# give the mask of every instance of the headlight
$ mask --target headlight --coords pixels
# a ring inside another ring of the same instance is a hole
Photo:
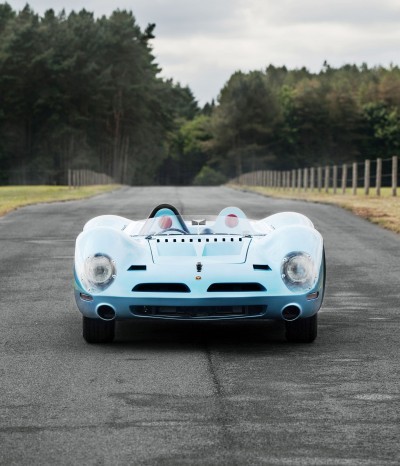
[[[281,270],[282,278],[285,284],[291,291],[298,292],[304,292],[310,290],[314,285],[316,281],[316,274],[314,262],[308,254],[301,252],[295,252],[285,257],[282,263]]]
[[[84,267],[85,275],[90,284],[97,288],[103,289],[110,285],[112,281],[116,276],[116,272],[114,262],[108,256],[101,254],[97,254],[87,258]]]

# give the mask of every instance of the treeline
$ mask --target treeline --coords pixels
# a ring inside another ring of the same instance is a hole
[[[217,100],[200,109],[190,89],[179,85],[171,79],[162,79],[152,51],[151,41],[154,37],[154,24],[141,31],[131,12],[117,10],[108,17],[95,18],[93,14],[84,10],[67,15],[49,10],[41,17],[27,6],[17,13],[7,4],[0,4],[0,183],[33,182],[64,183],[67,168],[85,168],[106,173],[121,183],[140,184],[203,184],[218,183],[247,171],[262,169],[282,170],[399,155],[400,137],[400,70],[396,65],[388,68],[350,65],[334,68],[325,63],[319,73],[311,73],[306,68],[290,70],[285,67],[270,66],[264,70],[234,73],[222,89]]]
[[[192,118],[197,110],[197,105],[190,90],[158,76],[160,70],[155,62],[150,41],[153,37],[154,25],[150,25],[142,32],[131,12],[117,10],[108,17],[95,18],[92,13],[85,11],[57,14],[50,9],[41,17],[33,12],[29,6],[17,13],[7,4],[0,4],[0,183],[19,182],[47,182],[64,183],[67,168],[87,168],[109,174],[118,182],[144,184],[152,182],[168,152],[167,142],[170,134],[175,131],[178,118]]]
[[[386,158],[400,153],[400,70],[396,65],[389,68],[348,65],[335,69],[325,63],[320,73],[311,73],[306,68],[289,70],[285,67],[268,67],[265,71],[239,72],[234,73],[221,91],[218,100],[206,122],[202,115],[189,124],[194,128],[209,128],[209,140],[204,142],[204,131],[197,139],[210,154],[208,166],[229,177],[237,176],[242,173],[262,169],[282,170],[342,163],[367,159]]]

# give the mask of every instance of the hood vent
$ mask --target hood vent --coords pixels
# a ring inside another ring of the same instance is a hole
[[[215,243],[220,242],[218,243],[233,242],[242,242],[244,238],[240,237],[239,238],[231,237],[224,237],[202,238],[200,237],[184,239],[186,238],[174,238],[168,237],[170,238],[162,238],[164,239],[157,238],[156,241],[158,243]]]

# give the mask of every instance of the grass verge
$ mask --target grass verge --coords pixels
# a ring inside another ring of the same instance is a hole
[[[23,206],[46,202],[51,202],[75,200],[89,197],[116,189],[119,185],[96,185],[92,186],[88,186],[71,189],[66,186],[4,186],[0,187],[0,216],[4,215],[9,212]]]
[[[259,193],[266,196],[281,198],[294,199],[320,203],[333,204],[347,209],[355,214],[396,233],[400,233],[400,198],[391,196],[391,188],[382,188],[381,192],[381,196],[377,196],[373,193],[368,196],[364,194],[364,190],[360,188],[356,195],[351,194],[350,190],[345,194],[337,194],[321,192],[309,192],[278,189],[253,186],[246,186],[230,185],[236,189],[240,189]]]

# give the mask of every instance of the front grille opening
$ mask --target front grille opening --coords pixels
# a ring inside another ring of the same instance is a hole
[[[142,283],[136,285],[131,291],[138,292],[155,292],[166,293],[164,292],[171,293],[190,293],[190,289],[186,284],[180,283]]]
[[[268,306],[260,305],[251,305],[249,306],[201,306],[197,307],[189,306],[130,306],[130,311],[136,316],[160,318],[183,319],[191,320],[196,319],[225,318],[256,317],[265,315]]]
[[[258,283],[214,283],[208,287],[207,291],[210,292],[253,292],[266,291],[266,288],[262,285]]]

